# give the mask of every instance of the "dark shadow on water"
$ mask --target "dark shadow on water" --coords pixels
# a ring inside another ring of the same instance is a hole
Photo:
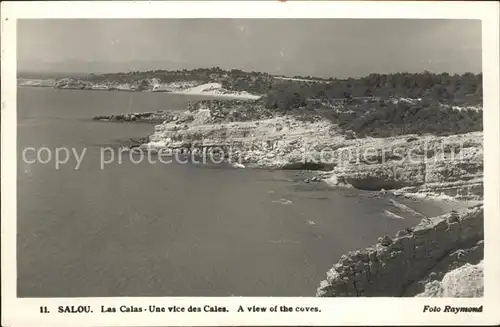
[[[305,199],[312,200],[330,200],[330,198],[328,197],[305,197]]]
[[[300,162],[296,162],[298,163],[292,163],[288,164],[283,167],[283,170],[316,170],[320,171],[331,170],[334,168],[334,165],[321,163],[304,162],[306,163]]]

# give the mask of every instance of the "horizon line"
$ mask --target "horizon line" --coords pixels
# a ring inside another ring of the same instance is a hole
[[[254,73],[270,75],[274,77],[301,78],[309,77],[311,79],[327,80],[332,79],[342,80],[353,79],[361,79],[374,74],[377,75],[386,75],[409,74],[415,75],[422,74],[442,75],[447,74],[454,77],[455,75],[462,76],[466,74],[481,75],[484,71],[474,72],[470,71],[458,72],[441,71],[437,72],[428,70],[414,71],[381,72],[370,72],[366,74],[356,76],[344,77],[338,77],[332,76],[328,77],[324,77],[309,75],[295,75],[275,74],[262,71],[256,71],[254,70],[250,71],[237,68],[225,69],[215,66],[212,67],[202,67],[187,69],[189,68],[177,69],[173,70],[165,69],[134,70],[124,71],[100,72],[57,71],[29,70],[22,70],[18,69],[16,78],[20,78],[18,74],[41,74],[45,75],[50,74],[75,75],[83,75],[87,76],[94,75],[130,74],[136,72],[141,73],[161,71],[170,72],[182,72],[184,71],[189,72],[197,70],[210,70],[215,68],[219,68],[224,72],[230,72],[233,70],[237,70],[249,74]]]

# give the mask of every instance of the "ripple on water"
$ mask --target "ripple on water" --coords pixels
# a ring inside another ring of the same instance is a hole
[[[292,204],[292,201],[284,198],[282,198],[278,200],[274,200],[271,202],[275,203],[287,205],[288,204]]]

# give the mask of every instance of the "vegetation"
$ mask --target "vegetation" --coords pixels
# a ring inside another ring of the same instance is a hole
[[[266,73],[246,72],[236,69],[228,71],[216,68],[175,71],[158,70],[154,71],[98,75],[90,76],[89,80],[120,80],[126,82],[157,78],[162,82],[184,81],[219,82],[225,89],[266,95],[255,105],[239,105],[224,116],[230,120],[245,120],[285,113],[296,115],[300,119],[318,119],[315,111],[308,113],[306,108],[309,99],[316,99],[319,103],[333,99],[345,99],[346,103],[341,105],[340,109],[326,108],[328,118],[339,124],[349,137],[384,137],[408,134],[427,134],[446,135],[483,130],[482,111],[468,110],[454,110],[451,106],[482,106],[482,74],[466,73],[462,75],[423,73],[371,74],[363,78],[329,79],[295,76],[305,81],[297,80],[278,79]],[[355,101],[356,97],[374,97],[377,101],[369,103]],[[402,98],[415,100],[407,102],[401,101],[393,101]],[[221,109],[226,105],[218,105]]]
[[[104,82],[131,83],[137,86],[137,90],[144,90],[151,87],[149,81],[155,77],[162,83],[182,81],[217,82],[227,89],[265,95],[252,106],[245,102],[221,114],[224,119],[235,120],[245,120],[285,113],[292,114],[303,119],[312,119],[320,111],[342,127],[350,137],[376,136],[381,137],[406,134],[416,134],[431,133],[441,135],[461,133],[483,130],[482,112],[469,109],[455,110],[451,106],[482,106],[483,97],[482,88],[482,74],[465,73],[461,75],[425,73],[371,74],[363,78],[333,79],[294,76],[303,80],[293,80],[278,78],[266,73],[246,72],[236,69],[224,70],[219,67],[205,69],[183,70],[174,71],[156,70],[143,72],[135,71],[124,73],[90,75],[80,78],[85,82]],[[346,102],[336,107],[321,104],[334,99],[340,99]],[[373,97],[374,101],[368,103],[355,99],[359,97]],[[319,110],[309,110],[311,98],[315,101]],[[226,102],[222,104],[216,103],[216,108],[225,108],[230,105]],[[404,98],[410,101],[393,101]]]
[[[327,79],[308,76],[307,77],[295,76],[307,80],[295,80],[279,79],[267,73],[253,72],[245,72],[239,69],[225,70],[218,67],[188,70],[166,71],[168,70],[134,71],[124,73],[92,74],[80,78],[85,81],[94,82],[143,83],[146,88],[146,81],[154,78],[163,83],[181,81],[220,82],[225,89],[237,91],[246,91],[250,93],[267,95],[265,104],[270,108],[288,110],[306,105],[306,100],[311,98],[320,99],[342,98],[375,96],[384,98],[393,97],[424,98],[444,103],[461,105],[466,104],[473,105],[482,103],[482,74],[466,73],[462,75],[436,74],[427,72],[419,73],[371,74],[362,78],[337,79],[331,78]]]
[[[274,79],[271,74],[255,72],[244,72],[237,69],[227,70],[223,70],[218,66],[213,68],[203,68],[188,70],[167,71],[167,70],[134,71],[123,73],[113,73],[96,75],[92,74],[86,76],[85,80],[92,82],[98,82],[111,81],[121,83],[133,83],[140,82],[144,80],[157,79],[162,83],[167,83],[181,81],[195,81],[203,83],[214,82],[219,82],[226,88],[232,90],[244,90],[251,93],[262,94],[268,92],[268,87]]]
[[[462,75],[436,74],[427,72],[420,74],[401,73],[388,75],[374,74],[358,79],[351,78],[343,80],[335,79],[327,83],[316,82],[308,83],[302,83],[294,81],[289,81],[274,85],[267,94],[266,101],[266,106],[286,111],[295,108],[305,106],[308,98],[321,99],[362,97],[378,97],[385,99],[392,97],[398,98],[402,97],[415,99],[420,98],[426,101],[458,105],[477,105],[482,103],[482,74],[467,73]]]
[[[430,103],[422,102],[414,104],[402,102],[395,103],[382,101],[374,104],[361,106],[347,106],[351,110],[337,112],[332,114],[332,120],[337,123],[343,130],[353,132],[358,137],[372,136],[373,137],[385,137],[409,134],[421,134],[448,135],[466,133],[475,131],[479,131],[483,129],[482,112],[470,109],[457,110],[453,109],[449,106],[431,105]]]
[[[266,107],[278,112],[287,113],[294,113],[301,109],[306,112],[308,99],[316,99],[319,104],[318,109],[323,108],[321,112],[337,124],[351,137],[385,137],[408,134],[422,134],[449,135],[483,130],[482,110],[464,109],[464,106],[482,106],[482,74],[467,73],[462,75],[436,74],[426,72],[421,74],[400,73],[387,75],[373,74],[360,79],[332,80],[327,83],[318,82],[306,83],[299,83],[292,81],[274,85],[263,100]],[[320,105],[332,99],[342,99],[346,102],[336,107]],[[355,97],[373,97],[373,101],[359,101]],[[456,110],[452,106],[462,106],[461,110]]]

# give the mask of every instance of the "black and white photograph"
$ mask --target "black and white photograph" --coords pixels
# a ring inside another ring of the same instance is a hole
[[[485,164],[485,108],[483,39],[485,30],[480,19],[406,18],[23,18],[16,21],[15,152],[15,235],[15,296],[19,299],[44,299],[152,297],[288,298],[484,298],[487,267],[485,263]],[[59,309],[68,312],[155,312],[154,304],[134,306],[99,306]],[[481,300],[473,305],[419,306],[419,312],[446,312],[479,316],[484,309]],[[236,312],[238,307],[211,306],[202,312]],[[293,311],[319,311],[304,304]],[[2,123],[2,150],[6,136]],[[58,309],[39,307],[42,313]],[[2,181],[4,177],[4,156],[2,152]]]

